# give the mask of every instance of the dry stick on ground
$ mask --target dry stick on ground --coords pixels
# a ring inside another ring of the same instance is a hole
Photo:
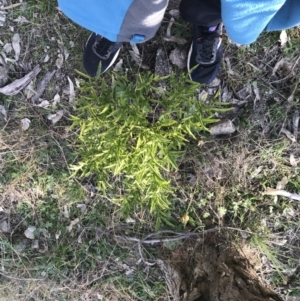
[[[23,4],[21,3],[15,3],[17,4],[13,4],[8,6],[1,6],[0,9],[4,10],[8,10],[19,6]]]
[[[62,147],[55,137],[54,136],[54,132],[52,132],[51,135],[52,139],[53,139],[60,150],[63,158],[65,162],[65,164],[68,170],[69,174],[71,174],[71,171],[68,164],[64,151]],[[88,193],[91,191],[88,191],[76,178],[72,179],[86,192]]]
[[[283,196],[287,197],[291,199],[300,201],[300,195],[298,194],[288,192],[288,191],[276,189],[270,188],[266,188],[268,189],[264,192],[262,192],[262,195],[268,195],[279,196]]]
[[[141,243],[138,243],[138,250],[141,258],[144,264],[148,266],[153,266],[157,263],[155,262],[151,263],[147,261],[146,260],[143,254],[142,247]]]
[[[201,232],[178,233],[171,231],[159,231],[155,233],[147,235],[144,239],[140,239],[133,237],[129,237],[125,236],[115,235],[116,238],[124,240],[136,242],[140,244],[153,244],[165,242],[171,242],[189,238],[193,236],[198,236],[216,232],[223,230],[227,230],[234,231],[242,232],[250,234],[254,234],[256,233],[250,231],[229,227],[222,227],[220,228],[216,228],[205,230]],[[152,239],[148,240],[148,238],[154,236],[155,236],[161,234],[175,234],[178,236],[172,237],[165,238],[167,237],[165,237],[156,239]]]
[[[54,133],[52,130],[51,136],[57,146],[60,150],[61,154],[63,158],[67,168],[70,174],[71,174],[71,172],[69,168],[69,167],[64,151],[62,147],[55,137],[54,138]]]
[[[14,280],[30,281],[42,281],[46,279],[47,278],[20,278],[9,275],[2,272],[0,272],[0,275],[6,278]]]

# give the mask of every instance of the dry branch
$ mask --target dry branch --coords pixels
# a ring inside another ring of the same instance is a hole
[[[284,196],[290,198],[294,200],[296,200],[300,201],[300,195],[298,194],[288,192],[284,190],[275,189],[271,188],[267,188],[267,190],[263,192],[262,191],[262,195],[267,195],[280,196]]]

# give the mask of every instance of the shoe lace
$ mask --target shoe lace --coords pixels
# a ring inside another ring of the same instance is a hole
[[[97,37],[95,42],[92,48],[95,54],[104,59],[108,58],[113,49],[112,49],[115,43],[116,42],[112,42],[107,39],[103,37]]]
[[[200,37],[197,40],[197,46],[198,44],[197,51],[197,57],[199,61],[199,63],[202,62],[211,62],[216,55],[216,43],[218,43],[218,41],[221,35],[217,32],[206,32],[204,33],[202,32]]]

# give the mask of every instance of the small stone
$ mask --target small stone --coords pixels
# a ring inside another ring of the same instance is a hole
[[[32,244],[32,249],[39,249],[39,244],[38,240],[34,240]]]
[[[126,221],[126,223],[136,223],[136,221],[135,220],[131,218],[127,218]]]
[[[170,15],[176,19],[179,19],[180,17],[180,11],[177,9],[171,9],[169,12]]]
[[[166,54],[164,50],[160,48],[160,49],[157,50],[155,68],[155,75],[161,76],[165,76],[170,74],[172,69],[170,66],[167,55]]]
[[[217,77],[213,78],[215,79],[207,86],[210,88],[218,87],[219,86],[221,82],[219,78]]]
[[[24,233],[25,237],[29,239],[32,239],[33,240],[35,236],[34,235],[35,230],[36,232],[36,227],[32,226],[29,226]]]
[[[241,100],[245,100],[246,99],[250,96],[251,96],[252,90],[251,85],[247,85],[247,86],[243,88],[239,91],[236,93],[237,97]]]
[[[13,51],[12,44],[10,43],[6,43],[3,47],[3,49],[7,55],[8,54],[11,53],[12,49]]]
[[[7,221],[2,221],[0,224],[0,230],[4,233],[10,233],[11,231],[10,226]]]
[[[179,48],[175,48],[175,49],[171,51],[170,56],[171,57],[169,57],[172,63],[177,66],[181,69],[182,69],[186,68],[187,60],[187,54],[185,50],[180,50]]]
[[[225,119],[226,120],[222,120],[214,125],[210,127],[210,131],[212,136],[223,135],[228,135],[233,133],[236,131],[236,127],[234,125],[231,120]]]

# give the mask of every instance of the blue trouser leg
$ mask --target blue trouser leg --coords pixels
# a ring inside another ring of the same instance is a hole
[[[151,39],[156,33],[161,23],[168,4],[168,0],[58,0],[59,7],[64,13],[67,16],[75,22],[85,28],[91,31],[103,36],[113,42],[142,42]]]
[[[282,29],[287,28],[290,16],[287,15],[285,20],[282,15],[282,10],[285,4],[287,5],[292,2],[298,2],[298,8],[297,15],[300,22],[300,1],[296,0],[249,0],[245,1],[237,0],[222,0],[222,18],[227,32],[230,38],[235,42],[241,44],[249,44],[255,41],[263,30],[267,29],[268,30],[275,29],[275,27],[270,27],[269,25],[274,23],[275,19],[281,19],[281,26],[277,27],[277,29]]]

